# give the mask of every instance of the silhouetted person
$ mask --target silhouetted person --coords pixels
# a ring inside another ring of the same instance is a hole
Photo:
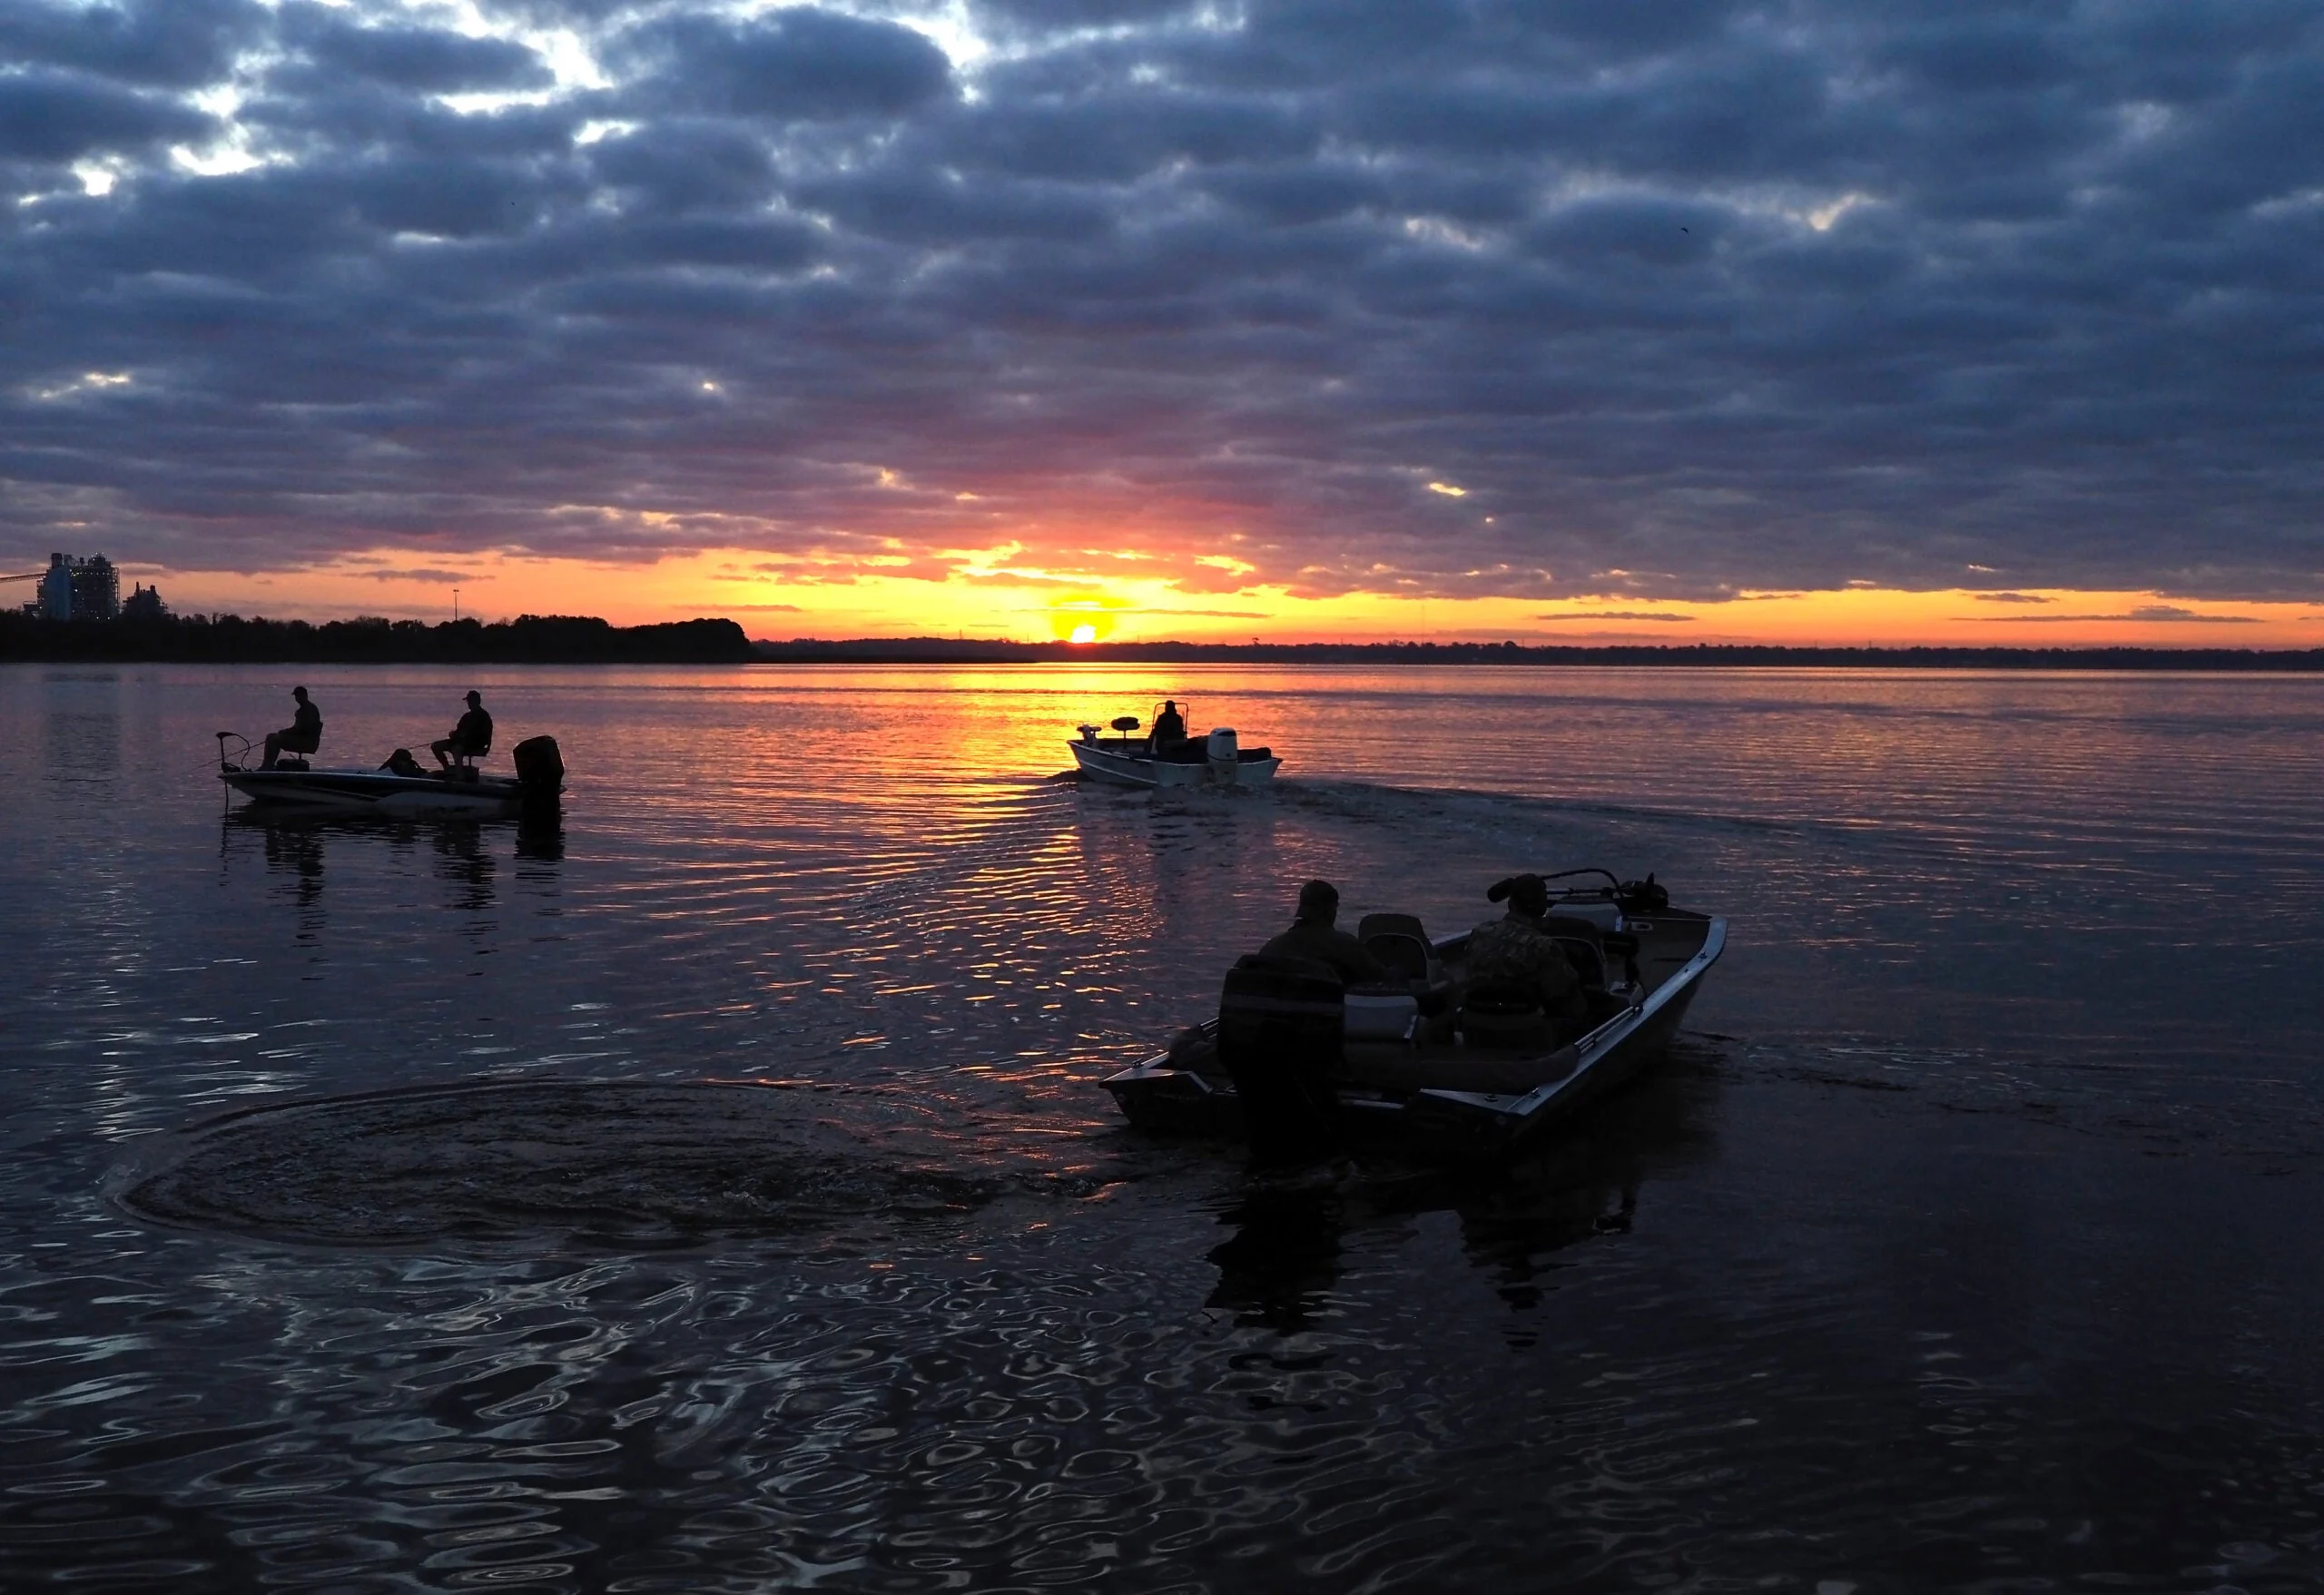
[[[1346,984],[1395,983],[1395,977],[1353,936],[1334,928],[1339,892],[1330,882],[1314,879],[1301,888],[1295,919],[1291,927],[1266,942],[1261,950],[1264,954],[1309,959],[1330,966]]]
[[[424,768],[419,765],[408,748],[398,747],[379,767],[379,771],[405,777],[420,777],[425,775]]]
[[[1162,711],[1155,720],[1151,735],[1153,746],[1159,752],[1166,744],[1186,741],[1187,736],[1186,722],[1178,712],[1174,700],[1165,700]]]
[[[483,709],[479,693],[472,689],[465,695],[468,707],[447,738],[438,740],[431,744],[431,749],[440,766],[448,769],[454,763],[482,757],[489,752],[494,730],[492,717]]]
[[[1470,936],[1467,953],[1471,989],[1487,986],[1531,996],[1552,1025],[1569,1032],[1587,1021],[1589,1010],[1580,979],[1561,948],[1541,925],[1549,905],[1547,886],[1539,875],[1524,874],[1503,879],[1488,890],[1489,901],[1508,901],[1505,915],[1479,924]]]
[[[318,751],[322,732],[322,720],[319,710],[310,701],[306,688],[301,684],[291,689],[297,704],[293,723],[290,727],[268,734],[264,739],[261,768],[275,768],[281,753],[312,754]]]

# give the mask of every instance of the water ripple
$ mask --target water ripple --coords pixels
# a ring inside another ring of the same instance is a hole
[[[1289,756],[1275,793],[1148,796],[1056,783],[1066,728],[1158,685],[1134,672],[507,671],[481,681],[511,729],[554,728],[576,773],[560,834],[488,825],[280,826],[227,818],[198,754],[290,677],[271,671],[50,672],[0,668],[0,715],[46,763],[6,816],[0,881],[24,922],[0,1022],[9,1045],[0,1200],[0,1586],[200,1589],[881,1590],[1673,1589],[2311,1588],[2324,1574],[2324,1396],[2309,1350],[2324,1328],[2305,1216],[2324,1138],[2309,1104],[2324,813],[2324,684],[2285,680],[1606,672],[1175,672],[1166,689]],[[1127,1135],[1093,1081],[1210,1009],[1226,960],[1282,926],[1299,880],[1338,881],[1347,911],[1411,911],[1441,934],[1486,916],[1482,887],[1512,865],[1593,861],[1730,914],[1735,938],[1672,1064],[1528,1164],[1499,1173],[1364,1163],[1261,1180],[1222,1150]],[[411,745],[410,704],[447,699],[468,676],[394,669],[314,676],[338,747]]]

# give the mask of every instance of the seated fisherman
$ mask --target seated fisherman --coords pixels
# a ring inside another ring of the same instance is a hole
[[[1186,723],[1173,700],[1165,700],[1162,711],[1157,717],[1152,727],[1151,744],[1157,752],[1162,751],[1167,744],[1184,742],[1187,737]]]
[[[489,751],[494,729],[491,716],[483,709],[479,692],[471,689],[465,696],[468,707],[448,737],[432,743],[431,749],[440,766],[448,769],[454,761],[483,757]]]
[[[268,734],[264,739],[261,768],[275,768],[281,753],[312,754],[318,751],[322,730],[322,721],[319,709],[310,702],[306,687],[300,685],[291,690],[296,704],[292,726]]]
[[[1397,979],[1353,936],[1334,928],[1339,892],[1330,882],[1312,879],[1301,888],[1295,921],[1290,928],[1267,941],[1260,950],[1265,954],[1308,959],[1326,964],[1338,972],[1343,981],[1351,984],[1394,984]]]
[[[1503,879],[1488,890],[1488,901],[1509,902],[1505,915],[1477,925],[1468,940],[1469,988],[1497,987],[1533,997],[1551,1023],[1570,1034],[1588,1022],[1589,1009],[1580,979],[1559,943],[1541,925],[1549,907],[1547,886],[1539,875],[1526,874]]]

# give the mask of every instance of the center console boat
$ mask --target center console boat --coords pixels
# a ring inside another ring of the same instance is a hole
[[[1282,763],[1267,747],[1242,748],[1235,729],[1218,726],[1202,734],[1166,739],[1137,735],[1141,724],[1136,716],[1120,716],[1103,728],[1092,724],[1078,725],[1077,739],[1068,743],[1082,777],[1110,784],[1147,788],[1256,786],[1270,781]],[[1114,733],[1110,740],[1101,734],[1108,729]]]

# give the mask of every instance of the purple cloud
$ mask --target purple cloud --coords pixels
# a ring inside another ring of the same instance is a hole
[[[1964,568],[2005,570],[2024,587],[2107,587],[2248,599],[2322,596],[2324,222],[2310,152],[2324,134],[2324,12],[2277,5],[2091,6],[2013,15],[1922,0],[1880,9],[1803,0],[1776,26],[1745,3],[1314,7],[1262,0],[1221,14],[1167,0],[971,0],[940,35],[809,5],[739,16],[708,0],[485,0],[476,37],[420,5],[0,0],[0,169],[15,199],[0,210],[0,535],[33,559],[102,525],[111,553],[179,568],[296,570],[386,547],[448,561],[484,550],[642,562],[714,546],[937,577],[960,567],[944,551],[1017,544],[1020,568],[1087,571],[1092,535],[1167,556],[1189,587],[1590,599],[1619,568],[1638,604],[1870,583],[1950,588]],[[556,61],[533,48],[546,22],[571,43]]]

